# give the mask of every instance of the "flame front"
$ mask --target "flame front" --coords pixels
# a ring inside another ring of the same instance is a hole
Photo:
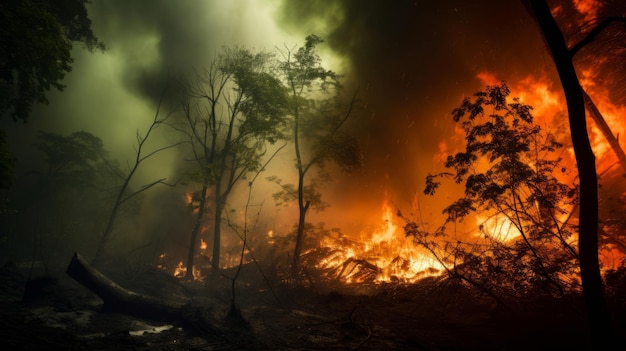
[[[394,223],[394,217],[392,209],[386,198],[382,207],[381,222],[376,230],[369,233],[365,232],[360,234],[360,240],[352,241],[345,238],[324,238],[319,245],[330,253],[317,263],[317,268],[330,272],[343,282],[348,283],[359,283],[369,281],[377,283],[393,282],[410,283],[426,277],[440,274],[444,267],[434,259],[421,252],[411,238],[405,236],[402,228]]]

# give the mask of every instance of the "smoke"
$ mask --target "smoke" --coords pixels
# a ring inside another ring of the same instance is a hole
[[[302,33],[313,31],[325,38],[330,49],[341,57],[348,87],[360,86],[360,101],[367,108],[353,125],[365,152],[365,167],[355,174],[341,178],[331,192],[334,205],[354,215],[354,222],[358,223],[368,209],[378,218],[383,197],[388,196],[395,205],[405,210],[410,209],[416,193],[423,203],[433,203],[422,208],[424,216],[437,215],[440,210],[432,199],[425,199],[422,192],[426,174],[440,169],[441,164],[433,159],[440,142],[453,136],[451,112],[464,98],[485,87],[477,77],[480,72],[490,71],[502,79],[513,81],[532,74],[553,74],[550,58],[546,55],[540,34],[521,2],[483,1],[389,1],[329,0],[307,1],[287,0],[282,3],[278,19],[285,29]]]
[[[90,53],[79,47],[75,48],[73,69],[64,82],[68,87],[62,92],[51,92],[49,106],[36,106],[28,124],[7,126],[13,150],[19,150],[20,167],[24,169],[35,155],[30,145],[39,129],[65,134],[83,129],[100,137],[112,155],[124,164],[133,157],[137,133],[143,134],[154,117],[160,96],[171,80],[206,67],[221,47],[238,45],[261,50],[300,45],[308,34],[320,35],[326,42],[320,47],[325,66],[343,74],[347,96],[359,88],[357,109],[347,128],[356,134],[364,152],[365,166],[349,174],[334,172],[333,181],[325,186],[325,199],[332,205],[327,211],[310,217],[347,230],[358,230],[368,223],[364,218],[380,219],[381,205],[386,197],[401,209],[411,208],[417,193],[424,202],[422,192],[425,175],[441,167],[433,159],[440,142],[454,135],[450,112],[463,98],[483,88],[478,74],[487,70],[508,81],[536,73],[553,74],[550,61],[533,21],[519,2],[450,0],[444,1],[279,0],[275,1],[238,0],[232,1],[106,0],[91,3],[88,7],[94,33],[109,47],[105,53]],[[174,177],[173,170],[181,157],[174,152],[166,152],[142,168],[138,183]],[[182,193],[171,195],[155,194],[145,211],[151,220],[168,218],[158,201],[184,201]],[[148,146],[153,148],[176,139],[172,132],[161,131]],[[292,159],[279,159],[273,172],[291,172]],[[435,203],[421,207],[423,216],[436,215],[440,211]],[[291,227],[292,222],[279,222],[282,227]],[[263,191],[271,193],[270,184]]]

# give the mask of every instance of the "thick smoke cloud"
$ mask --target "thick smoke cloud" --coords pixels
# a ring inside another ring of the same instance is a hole
[[[432,161],[439,142],[452,134],[451,111],[462,99],[484,87],[477,77],[478,72],[493,72],[498,78],[512,81],[533,74],[553,74],[550,59],[546,54],[536,26],[520,2],[502,1],[361,1],[357,0],[335,1],[331,0],[303,1],[284,1],[280,14],[280,21],[286,29],[296,31],[315,31],[326,39],[329,47],[343,58],[345,72],[351,86],[361,86],[360,99],[367,107],[366,116],[360,116],[357,128],[366,156],[366,165],[359,175],[354,176],[348,181],[337,182],[335,201],[345,200],[345,209],[364,201],[381,202],[386,191],[399,207],[408,207],[414,194],[422,192],[425,174],[440,167]],[[368,205],[377,212],[379,207]]]

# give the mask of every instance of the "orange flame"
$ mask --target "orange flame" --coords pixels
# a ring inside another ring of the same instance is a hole
[[[522,102],[532,106],[535,120],[543,129],[556,135],[559,140],[567,146],[567,154],[563,154],[562,166],[569,171],[554,175],[564,183],[573,184],[577,173],[573,149],[567,127],[562,121],[567,121],[567,112],[565,100],[559,85],[552,84],[547,78],[543,77],[538,78],[530,76],[515,82],[507,82],[511,90],[511,96],[519,97]],[[592,67],[579,69],[581,85],[586,93],[590,96],[608,126],[624,149],[624,144],[619,138],[619,132],[626,129],[626,106],[613,104],[610,100],[610,93],[602,86],[598,85],[597,70]],[[599,174],[612,167],[618,162],[617,156],[611,147],[605,136],[588,113],[587,117],[589,137],[596,157],[596,167]],[[486,234],[506,241],[518,236],[519,232],[508,219],[477,215],[475,219],[478,227],[477,235]],[[581,13],[594,15],[595,0],[580,0],[575,2],[575,6]],[[458,140],[463,141],[461,137],[462,130],[457,130],[454,137],[445,142],[433,159],[440,159],[442,153],[450,151],[453,147],[449,142]],[[613,266],[617,255],[621,257],[616,250],[606,249],[608,253],[601,253],[603,266]],[[495,85],[501,81],[493,74],[489,72],[481,72],[477,76],[485,85]],[[566,220],[567,215],[563,215],[560,219]]]
[[[378,228],[372,232],[362,232],[359,242],[340,243],[330,238],[322,239],[321,246],[330,249],[331,254],[320,260],[316,267],[338,272],[340,280],[347,283],[358,283],[370,280],[376,283],[393,282],[411,283],[428,276],[439,275],[444,267],[437,261],[420,252],[412,240],[404,235],[402,228],[395,224],[393,212],[388,200],[384,199],[382,210],[381,223]],[[369,274],[364,274],[365,270]]]

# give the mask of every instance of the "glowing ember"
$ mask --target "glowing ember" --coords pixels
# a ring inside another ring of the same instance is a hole
[[[178,264],[174,271],[174,276],[177,277],[184,277],[185,273],[186,273],[186,269],[183,264],[183,263],[182,259]]]
[[[182,260],[179,262],[174,270],[174,274],[173,272],[174,277],[180,278],[184,278],[186,274],[187,270],[187,269],[184,265]],[[193,276],[194,280],[203,280],[204,276],[201,275],[200,271],[196,270],[194,266],[193,271]]]

